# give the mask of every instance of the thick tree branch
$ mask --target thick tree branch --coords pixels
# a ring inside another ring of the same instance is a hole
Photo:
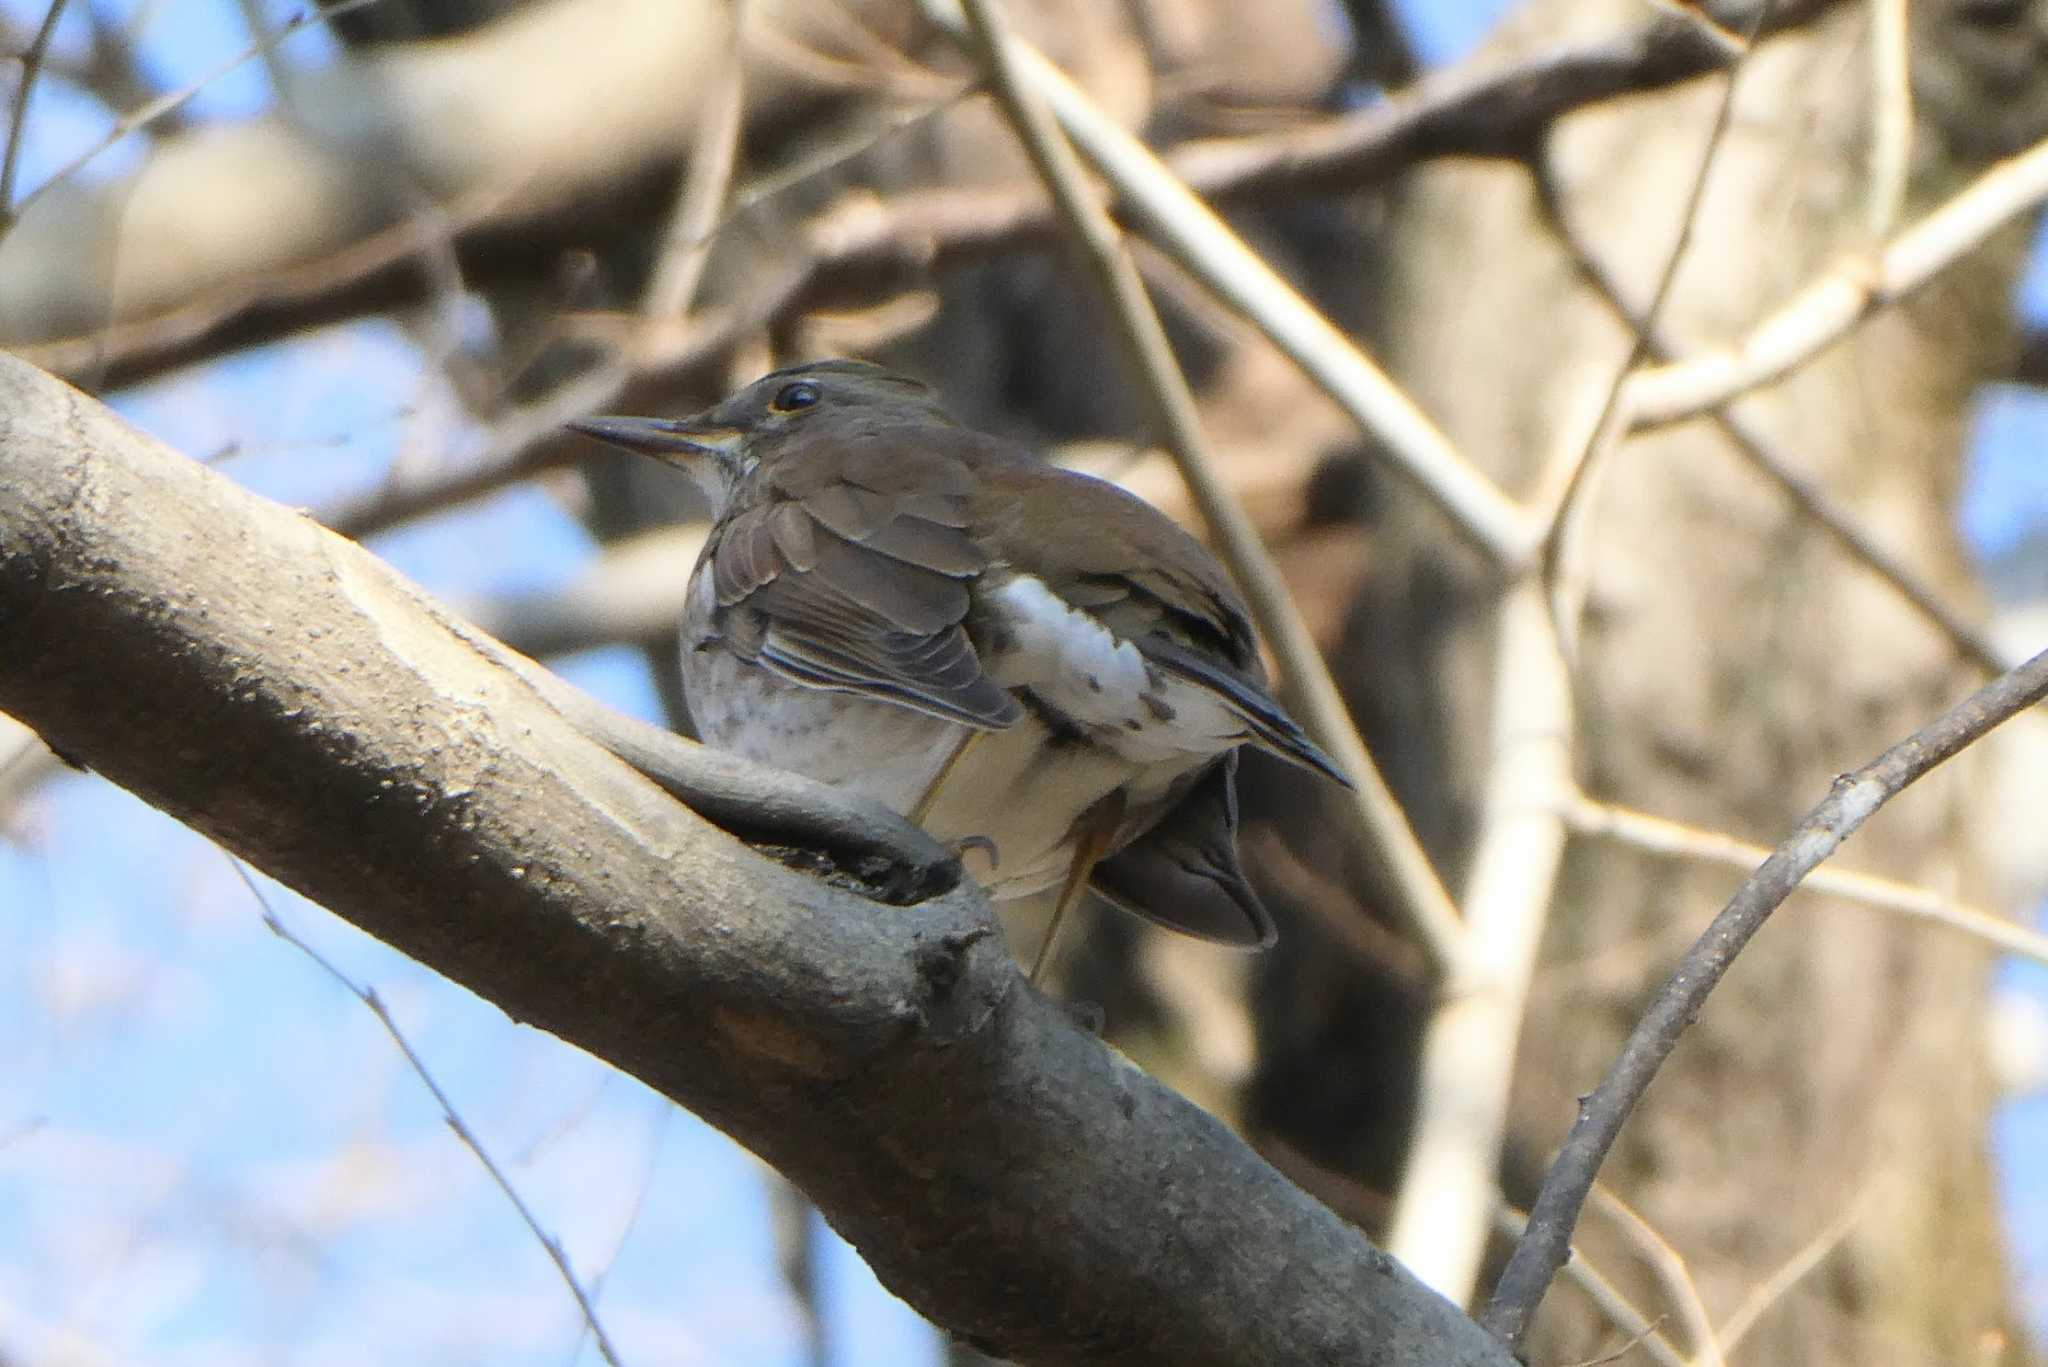
[[[1501,1347],[1198,1110],[1112,1054],[1024,984],[970,885],[908,907],[880,907],[859,894],[858,870],[795,871],[715,832],[586,739],[517,677],[364,551],[137,435],[97,405],[13,358],[0,358],[0,702],[70,754],[394,945],[528,1021],[614,1063],[723,1128],[794,1178],[896,1292],[951,1329],[1023,1362],[1509,1364]]]

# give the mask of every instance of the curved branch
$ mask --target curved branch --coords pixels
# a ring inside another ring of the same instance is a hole
[[[2019,712],[2048,696],[2048,650],[1990,683],[1859,770],[1838,778],[1829,794],[1738,890],[1685,956],[1639,1020],[1600,1085],[1580,1102],[1579,1114],[1533,1205],[1527,1227],[1487,1306],[1482,1320],[1511,1345],[1519,1347],[1533,1313],[1567,1254],[1572,1227],[1609,1149],[1686,1027],[1698,1014],[1743,947],[1800,882],[1880,807],[1913,782]]]
[[[971,885],[901,908],[866,898],[858,868],[786,868],[721,835],[607,755],[367,552],[136,434],[103,408],[14,358],[0,360],[0,703],[68,753],[350,920],[525,1020],[606,1059],[713,1122],[794,1179],[896,1293],[953,1331],[1023,1363],[1222,1364],[1289,1362],[1510,1365],[1500,1345],[1197,1109],[1112,1053],[1023,983]]]

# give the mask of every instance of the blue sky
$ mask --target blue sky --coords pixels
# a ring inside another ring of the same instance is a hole
[[[0,1353],[156,1364],[589,1363],[597,1359],[553,1270],[362,1006],[261,925],[260,910],[220,853],[107,784],[67,775],[27,808],[0,848],[0,1242]],[[274,886],[278,913],[358,982],[376,987],[483,1140],[598,1292],[605,1324],[630,1361],[780,1367],[802,1360],[797,1327],[775,1268],[761,1167],[732,1144],[628,1079],[503,1014]],[[141,425],[194,454],[235,448],[223,466],[256,490],[301,503],[376,479],[402,445],[455,448],[465,425],[445,396],[419,386],[420,360],[397,328],[369,322],[247,354],[119,396],[118,407]],[[519,489],[372,545],[443,596],[537,586],[563,578],[592,548],[581,528],[540,492]],[[2048,467],[2038,457],[2048,400],[2015,390],[1985,399],[1961,519],[1975,542],[1993,550],[2048,522]],[[931,1334],[835,1242],[827,1253],[825,1303],[838,1365],[937,1362]],[[2048,1098],[2009,1107],[1996,1132],[2035,1311],[2048,1318]],[[141,49],[158,80],[181,85],[244,42],[235,6],[216,0],[164,0],[150,9]],[[101,135],[107,113],[53,80],[39,91],[21,181],[29,188]],[[655,705],[636,657],[614,649],[559,663],[574,680],[625,709],[652,718]],[[1426,54],[1449,60],[1478,38],[1497,5],[1412,3]],[[269,99],[262,69],[252,63],[207,89],[195,109],[208,118],[248,114]],[[2022,296],[2037,316],[2048,314],[2048,269],[2038,262]],[[132,166],[139,140],[101,157],[91,175]],[[294,60],[320,60],[326,40],[314,31],[294,41]],[[62,29],[65,43],[83,42],[81,0]],[[33,23],[35,0],[0,0]],[[2012,979],[2048,994],[2048,974]]]

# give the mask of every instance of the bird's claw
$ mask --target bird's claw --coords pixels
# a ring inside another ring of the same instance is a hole
[[[972,835],[959,838],[949,843],[949,847],[955,856],[964,863],[966,854],[971,850],[979,852],[986,856],[991,871],[1000,867],[1000,857],[998,848],[993,839],[985,835]]]

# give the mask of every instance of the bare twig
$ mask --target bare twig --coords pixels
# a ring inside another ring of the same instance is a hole
[[[1279,891],[1316,918],[1334,946],[1404,982],[1423,983],[1430,974],[1426,955],[1396,928],[1371,916],[1355,888],[1342,885],[1331,873],[1309,866],[1269,824],[1258,823],[1240,833],[1240,849],[1257,868],[1263,884]]]
[[[13,204],[15,187],[24,140],[26,118],[32,95],[67,0],[50,0],[43,19],[29,45],[21,56],[21,68],[11,104],[4,153],[0,155],[0,233],[4,233],[18,216]]]
[[[1085,182],[1078,162],[1043,101],[1054,83],[1066,83],[1048,63],[1007,31],[991,0],[962,0],[967,23],[998,97],[1112,306],[1112,312],[1152,403],[1161,438],[1171,450],[1220,550],[1236,575],[1270,644],[1283,663],[1286,687],[1314,738],[1332,751],[1358,787],[1350,807],[1365,841],[1381,858],[1393,880],[1401,911],[1440,969],[1455,976],[1464,945],[1455,907],[1362,742],[1304,620],[1245,511],[1217,474],[1200,428],[1193,399],[1135,266],[1112,219]]]
[[[1693,21],[1661,16],[1636,31],[1583,44],[1562,45],[1509,65],[1441,73],[1377,106],[1305,130],[1183,145],[1167,159],[1191,188],[1211,200],[1348,190],[1386,182],[1417,162],[1438,157],[1527,157],[1544,130],[1561,116],[1601,101],[1673,85],[1722,66],[1727,53]],[[117,321],[111,329],[26,347],[24,354],[41,366],[70,374],[103,371],[109,383],[130,383],[238,346],[274,339],[313,324],[389,306],[412,282],[394,279],[374,252],[358,251],[367,239],[320,261],[237,282],[234,288],[185,301],[159,315]],[[967,240],[954,244],[942,232],[924,240],[933,267],[1043,240],[1055,229],[1049,207],[1033,186],[980,195],[986,212],[970,220],[953,214],[949,222],[967,229]],[[1774,29],[1802,22],[1830,4],[1779,0]],[[150,103],[134,117],[153,122],[189,95],[189,91]],[[526,273],[532,266],[523,256],[502,257],[501,269]],[[491,232],[501,221],[491,216],[470,225],[476,233]],[[956,87],[940,101],[948,107],[961,96]],[[924,115],[887,115],[890,122]]]
[[[1854,256],[1840,263],[1767,316],[1736,344],[1636,374],[1629,385],[1634,430],[1645,430],[1700,416],[1743,394],[1780,380],[1875,313],[1893,306],[2048,197],[2048,140],[1993,166],[1962,191],[1892,239],[1873,256]]]
[[[54,186],[61,183],[121,141],[164,116],[179,109],[219,78],[260,54],[271,51],[299,29],[379,2],[379,0],[337,0],[333,3],[302,10],[187,85],[152,100],[121,117],[102,138],[76,156],[24,198],[16,208],[16,216]]]
[[[1608,1216],[1655,1272],[1686,1325],[1693,1349],[1692,1367],[1725,1367],[1725,1358],[1712,1321],[1682,1255],[1644,1217],[1603,1184],[1595,1183],[1590,1199]]]
[[[1931,890],[1866,873],[1826,866],[1814,870],[1801,885],[1802,891],[1828,894],[1949,928],[1982,941],[1997,950],[2048,964],[2048,935],[1959,902]],[[1571,801],[1568,819],[1575,832],[1607,839],[1658,854],[1711,862],[1750,871],[1770,856],[1770,849],[1719,832],[1695,827],[1577,795]]]
[[[1493,691],[1492,752],[1482,817],[1465,894],[1464,976],[1452,982],[1425,1029],[1412,1137],[1387,1244],[1423,1280],[1459,1304],[1470,1302],[1483,1259],[1520,1032],[1532,975],[1566,841],[1566,827],[1554,803],[1571,791],[1572,689],[1558,637],[1539,582],[1527,573],[1509,588],[1498,609]]]
[[[293,76],[276,44],[262,42],[267,24],[260,0],[236,0],[247,34],[255,47],[278,106],[289,115],[293,115]]]
[[[953,78],[922,64],[866,23],[857,6],[829,5],[801,10],[806,22],[801,27],[772,22],[756,24],[743,35],[751,51],[823,88],[874,95],[900,100],[929,100],[957,84]],[[810,39],[829,38],[843,52],[827,52]]]
[[[1655,1321],[1648,1318],[1574,1246],[1570,1248],[1561,1275],[1581,1289],[1610,1323],[1628,1337],[1622,1348],[1593,1362],[1616,1360],[1639,1345],[1661,1367],[1691,1367],[1661,1331],[1662,1316]],[[1510,1240],[1519,1239],[1526,1228],[1527,1217],[1501,1201],[1496,1202],[1495,1227]]]
[[[1028,64],[1032,79],[1082,153],[1115,188],[1125,217],[1196,280],[1258,329],[1380,442],[1376,447],[1444,513],[1454,527],[1501,567],[1522,564],[1535,547],[1534,530],[1524,513],[1490,480],[1467,461],[1423,413],[1350,338],[1332,324],[1236,235],[1139,141],[1119,126],[1043,57],[1033,54]]]
[[[1375,107],[1309,128],[1261,137],[1190,143],[1168,157],[1176,173],[1204,197],[1220,198],[1256,185],[1267,191],[1352,189],[1384,182],[1421,161],[1441,157],[1482,157],[1527,160],[1559,119],[1597,103],[1675,85],[1726,67],[1735,48],[1694,13],[1656,15],[1633,31],[1534,52],[1504,65],[1477,63],[1428,77]],[[1766,28],[1774,33],[1806,22],[1839,0],[1777,0]]]
[[[619,1358],[597,1314],[595,1304],[572,1268],[560,1240],[543,1229],[537,1216],[461,1116],[374,989],[361,986],[305,940],[286,927],[242,860],[222,851],[224,857],[261,907],[262,921],[271,932],[303,954],[326,975],[356,998],[373,1014],[442,1111],[444,1122],[486,1171],[550,1259],[576,1303],[601,1357],[611,1367],[621,1367]]]
[[[1385,1197],[1350,1174],[1325,1166],[1271,1135],[1261,1137],[1261,1151],[1287,1178],[1355,1224],[1370,1227],[1384,1218]],[[1562,1271],[1566,1279],[1582,1289],[1602,1316],[1629,1339],[1629,1347],[1639,1346],[1662,1367],[1688,1367],[1685,1359],[1659,1331],[1660,1322],[1649,1319],[1574,1246]],[[1498,1234],[1511,1241],[1520,1237],[1527,1218],[1496,1193],[1492,1205],[1491,1225]]]
[[[1770,1276],[1758,1284],[1721,1326],[1717,1336],[1724,1352],[1732,1353],[1765,1312],[1822,1263],[1852,1230],[1869,1204],[1874,1189],[1867,1185],[1841,1212]]]
[[[1658,275],[1640,325],[1635,327],[1627,357],[1617,370],[1582,449],[1546,481],[1536,501],[1544,531],[1543,565],[1561,638],[1569,655],[1573,651],[1584,587],[1585,532],[1591,500],[1583,496],[1589,481],[1596,479],[1631,426],[1629,379],[1653,348],[1654,333],[1691,244],[1712,172],[1731,123],[1744,62],[1771,9],[1769,1],[1758,4],[1727,73],[1681,213],[1677,233]]]
[[[428,249],[439,227],[414,214],[326,256],[211,290],[159,315],[114,322],[87,335],[25,345],[16,350],[41,367],[74,377],[89,371],[109,385],[124,385],[238,347],[402,302],[417,288],[405,266],[411,257]],[[916,197],[907,206],[897,243],[819,241],[834,214],[812,223],[803,240],[822,249],[754,294],[735,318],[706,320],[681,339],[647,337],[634,316],[598,330],[604,338],[634,352],[636,372],[659,381],[721,357],[741,332],[790,315],[823,293],[859,279],[879,299],[903,277],[901,262],[926,259],[959,235],[965,259],[997,250],[1004,231],[1013,243],[1030,239],[1012,214],[988,210],[1006,197],[1012,210],[1031,209],[1046,217],[1035,195],[983,193]],[[820,146],[815,152],[735,193],[714,234],[791,188],[930,118],[950,111],[974,92],[957,86],[938,103],[892,113]],[[441,209],[458,242],[503,226],[500,212],[517,199],[505,185],[494,183],[460,196]],[[474,278],[480,288],[498,283],[492,267],[532,273],[533,253],[483,253]],[[548,235],[551,218],[525,222],[521,235],[543,253],[573,240]],[[574,331],[592,315],[570,315],[561,330]],[[936,214],[925,211],[925,199],[939,200]]]
[[[1729,27],[1708,11],[1706,4],[1688,0],[1650,0],[1653,5],[1667,13],[1685,19],[1722,47],[1728,57],[1732,59],[1746,51],[1753,44],[1754,28],[1747,32],[1739,32]]]
[[[1680,1036],[1744,946],[1800,881],[1891,797],[2013,715],[2048,695],[2048,650],[1993,681],[1861,769],[1837,779],[1830,793],[1742,886],[1688,953],[1641,1017],[1600,1085],[1587,1097],[1533,1207],[1529,1230],[1515,1251],[1481,1318],[1483,1323],[1511,1346],[1520,1347],[1535,1308],[1563,1259],[1573,1225],[1605,1155]]]
[[[1096,157],[1129,204],[1144,193],[1153,229],[1171,224],[1175,239],[1204,260],[1229,263],[1229,273],[1181,263],[1212,289],[1247,288],[1224,296],[1293,352],[1309,374],[1380,436],[1425,486],[1438,486],[1448,507],[1465,507],[1499,551],[1519,556],[1535,545],[1520,511],[1471,468],[1356,349],[1280,282],[1137,144],[1094,114],[1083,98],[1053,72],[1043,82],[1061,113],[1090,134],[1080,145]],[[680,353],[637,362],[640,374],[659,375],[721,353],[733,338],[802,306],[828,281],[882,277],[912,262],[934,263],[944,253],[979,255],[1016,245],[1021,235],[1043,230],[1042,210],[1012,194],[917,198],[897,208],[839,216],[813,236],[819,250],[744,310],[693,333]],[[1869,271],[1842,267],[1762,326],[1742,352],[1780,356],[1773,378],[1832,340],[1871,309],[1894,300],[2048,191],[2048,143],[1989,172],[1961,195],[1895,240],[1882,256],[1883,289],[1864,283]],[[1981,664],[2000,659],[1976,631],[1830,506],[1822,493],[1772,456],[1753,432],[1739,425],[1726,428],[1755,462],[1820,522],[1821,527],[1889,581]],[[1634,429],[1710,410],[1742,391],[1725,380],[1734,361],[1717,354],[1638,372],[1627,386]],[[549,459],[517,460],[463,475],[415,500],[391,499],[378,508],[347,507],[329,524],[357,530],[433,510],[568,457],[558,445]],[[1763,341],[1796,331],[1802,350],[1785,357]],[[1693,379],[1717,376],[1726,392],[1687,390]],[[1829,327],[1799,320],[1818,308]],[[591,402],[617,396],[614,388]]]
[[[69,76],[81,85],[93,91],[109,109],[131,108],[152,99],[160,90],[136,53],[134,39],[125,23],[103,13],[96,7],[88,4],[86,12],[90,31],[89,48],[85,61]],[[159,136],[184,128],[184,121],[174,112],[159,117],[153,128]],[[143,17],[140,12],[132,12],[125,18],[138,26]]]
[[[1591,1358],[1569,1363],[1565,1367],[1605,1367],[1624,1358],[1645,1341],[1642,1335],[1628,1340],[1616,1348]]]
[[[1873,239],[1882,240],[1894,231],[1904,202],[1911,156],[1914,117],[1907,9],[1907,0],[1869,0],[1872,106],[1868,206],[1868,226]]]
[[[319,519],[332,529],[359,538],[407,520],[449,508],[508,484],[569,463],[581,449],[562,427],[568,421],[613,404],[625,393],[630,373],[626,364],[614,357],[567,381],[540,399],[502,415],[492,426],[483,450],[455,465],[414,473],[395,468],[383,484],[367,493],[342,496],[314,510]]]
[[[1982,629],[1964,618],[1933,586],[1879,543],[1815,481],[1798,471],[1736,403],[1712,410],[1711,420],[1753,468],[1786,495],[1815,525],[1853,559],[1885,582],[1949,640],[1954,649],[1990,676],[2013,664]],[[1652,357],[1667,363],[1679,359],[1681,350],[1662,328],[1649,325],[1624,296],[1619,283],[1571,223],[1564,210],[1561,192],[1547,162],[1534,163],[1539,202],[1546,222],[1572,256],[1575,268],[1606,304],[1638,335],[1650,338]]]
[[[643,316],[654,325],[680,325],[694,300],[736,163],[743,125],[744,87],[739,38],[745,23],[745,0],[731,0],[728,60],[717,65],[711,85],[703,94],[689,163],[659,256],[641,302]]]
[[[798,1319],[802,1344],[802,1361],[809,1367],[828,1367],[831,1359],[822,1310],[819,1258],[822,1224],[812,1203],[799,1189],[772,1170],[764,1174],[778,1266]]]

